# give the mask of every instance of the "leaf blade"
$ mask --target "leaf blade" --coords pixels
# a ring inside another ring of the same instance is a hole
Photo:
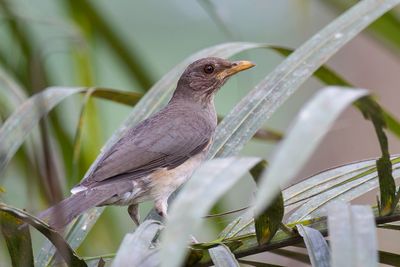
[[[169,212],[168,220],[165,229],[162,234],[161,253],[162,262],[161,266],[165,267],[170,266],[180,266],[184,258],[185,254],[184,249],[187,243],[190,234],[194,232],[200,225],[200,218],[206,214],[216,200],[224,193],[247,172],[247,171],[261,160],[257,158],[225,158],[223,159],[217,159],[209,161],[202,165],[185,185],[174,201]],[[180,211],[186,210],[185,215]],[[169,256],[173,253],[174,257]]]
[[[368,91],[351,89],[345,90],[335,87],[329,87],[326,89],[318,92],[312,100],[303,108],[286,137],[282,142],[280,148],[270,162],[270,166],[267,171],[263,174],[255,204],[256,213],[259,214],[266,205],[270,204],[272,200],[278,191],[281,185],[288,182],[300,169],[339,114],[348,106],[357,99],[366,95]],[[288,160],[292,164],[290,169],[285,167]],[[297,155],[303,155],[298,158]]]
[[[378,265],[377,243],[374,217],[370,208],[366,206],[350,206],[342,202],[338,202],[329,206],[328,217],[328,225],[330,237],[330,243],[332,250],[332,267],[347,265],[346,266],[376,266]]]
[[[311,262],[312,266],[325,267],[330,267],[330,254],[329,249],[327,243],[324,238],[320,232],[312,228],[298,224],[300,225],[296,225],[297,229],[299,233],[303,238],[306,245],[307,249]]]
[[[210,254],[210,256],[213,262],[216,267],[238,267],[240,266],[238,262],[228,247],[222,244],[208,250]]]
[[[52,229],[46,224],[40,220],[24,211],[18,209],[7,205],[0,202],[0,211],[9,214],[14,217],[34,227],[40,232],[56,246],[59,252],[66,262],[78,267],[87,267],[86,263],[82,260],[62,237],[56,231]]]
[[[148,220],[141,223],[134,233],[130,233],[125,236],[116,254],[111,267],[126,266],[147,266],[147,267],[160,265],[158,260],[150,256],[157,250],[152,242],[162,227],[159,222],[150,220]]]
[[[32,267],[34,266],[33,259],[33,255],[31,238],[29,229],[26,225],[22,227],[23,221],[5,212],[0,211],[0,223],[1,231],[5,239],[8,248],[12,263],[13,267],[18,267],[23,266]]]

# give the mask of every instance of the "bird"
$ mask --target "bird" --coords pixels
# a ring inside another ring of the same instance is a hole
[[[71,190],[70,196],[39,214],[39,218],[46,221],[54,229],[61,231],[75,218],[92,207],[112,205],[128,206],[128,213],[136,225],[141,224],[137,205],[145,201],[153,200],[156,212],[165,219],[167,214],[169,196],[190,178],[195,169],[199,167],[204,160],[212,142],[214,133],[217,126],[217,116],[214,104],[214,95],[232,75],[256,65],[249,61],[230,61],[226,59],[214,57],[208,57],[194,61],[184,70],[177,83],[176,89],[168,103],[156,113],[126,131],[114,145],[105,153],[100,158],[96,167],[90,174]]]

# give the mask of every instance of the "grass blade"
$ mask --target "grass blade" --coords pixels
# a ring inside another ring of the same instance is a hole
[[[351,89],[344,90],[343,88],[333,87],[330,87],[318,92],[301,111],[285,138],[280,145],[279,149],[270,162],[269,169],[263,174],[255,204],[255,208],[258,215],[267,205],[269,205],[279,190],[280,186],[288,182],[297,173],[307,160],[322,138],[342,111],[357,99],[366,95],[368,91],[360,89],[359,90]],[[290,163],[290,168],[286,168],[289,161]]]
[[[374,217],[370,207],[364,206],[349,206],[348,204],[340,203],[336,203],[330,206],[328,214],[328,223],[330,239],[330,243],[332,250],[332,267],[345,266],[378,266],[377,240]]]
[[[330,254],[328,245],[324,238],[320,232],[312,228],[304,226],[300,224],[296,226],[299,233],[303,238],[307,248],[308,254],[310,258],[312,266],[323,267],[330,267]]]
[[[186,245],[189,240],[189,235],[197,230],[201,222],[200,218],[206,214],[215,202],[218,199],[228,190],[251,168],[261,160],[257,158],[227,158],[223,159],[217,159],[207,162],[198,169],[193,176],[183,188],[174,201],[169,212],[168,220],[165,229],[162,234],[161,255],[162,267],[173,266],[180,266],[184,258]],[[171,257],[172,253],[175,257]]]

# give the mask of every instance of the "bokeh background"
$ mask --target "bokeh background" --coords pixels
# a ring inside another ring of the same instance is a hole
[[[21,0],[0,0],[0,89],[5,82],[4,73],[16,80],[29,96],[50,86],[97,86],[144,93],[172,67],[188,56],[203,48],[228,41],[246,41],[277,44],[297,48],[356,1],[264,0],[232,1],[228,0],[198,1],[172,0],[168,1],[88,0],[83,1]],[[2,201],[35,214],[47,207],[60,196],[46,192],[46,175],[58,180],[63,196],[68,195],[69,188],[79,180],[99,152],[101,147],[129,113],[130,107],[99,99],[88,101],[84,123],[82,145],[78,161],[73,163],[72,152],[83,96],[74,96],[63,102],[39,128],[46,133],[43,141],[49,146],[40,153],[49,158],[48,171],[43,174],[35,162],[28,163],[22,149],[0,177],[0,184],[6,191],[0,195]],[[399,119],[400,115],[399,98],[400,42],[390,41],[370,27],[338,52],[327,64],[357,87],[367,88],[375,94],[380,103]],[[379,156],[379,146],[371,125],[356,111],[349,109],[338,120],[298,178],[300,180],[321,170],[352,161]],[[272,51],[260,49],[240,54],[235,58],[253,60],[258,66],[233,78],[219,93],[216,99],[217,111],[222,117],[261,79],[267,75],[283,59]],[[112,207],[106,210],[79,250],[80,255],[92,256],[116,252],[124,234],[134,229],[125,208]],[[324,85],[311,78],[264,126],[283,133],[306,100]],[[245,207],[251,201],[255,183],[250,179],[244,179],[213,209],[214,213]],[[253,140],[244,148],[243,154],[270,158],[276,143]],[[227,217],[205,220],[205,227],[197,236],[203,241],[210,239],[233,218]],[[396,241],[400,236],[380,234],[379,243],[385,250],[400,253],[400,247]],[[0,125],[15,108],[0,94]],[[280,256],[264,253],[261,257],[267,257],[273,263],[292,266],[302,266]],[[4,240],[0,236],[0,266],[10,265]],[[400,142],[389,134],[391,153],[400,153]],[[377,192],[373,192],[356,203],[373,203]],[[152,208],[151,202],[141,206],[142,218]],[[388,26],[381,31],[394,36],[400,32]],[[43,239],[36,232],[33,241],[38,249]],[[393,19],[400,20],[397,10],[393,10]]]

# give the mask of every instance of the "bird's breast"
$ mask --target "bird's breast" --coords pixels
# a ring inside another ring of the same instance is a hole
[[[184,183],[188,180],[193,173],[201,164],[205,159],[209,147],[211,143],[201,152],[190,158],[180,165],[172,169],[165,168],[155,172],[150,175],[149,177],[151,181],[150,185],[152,198],[156,200],[166,199],[178,188]]]

